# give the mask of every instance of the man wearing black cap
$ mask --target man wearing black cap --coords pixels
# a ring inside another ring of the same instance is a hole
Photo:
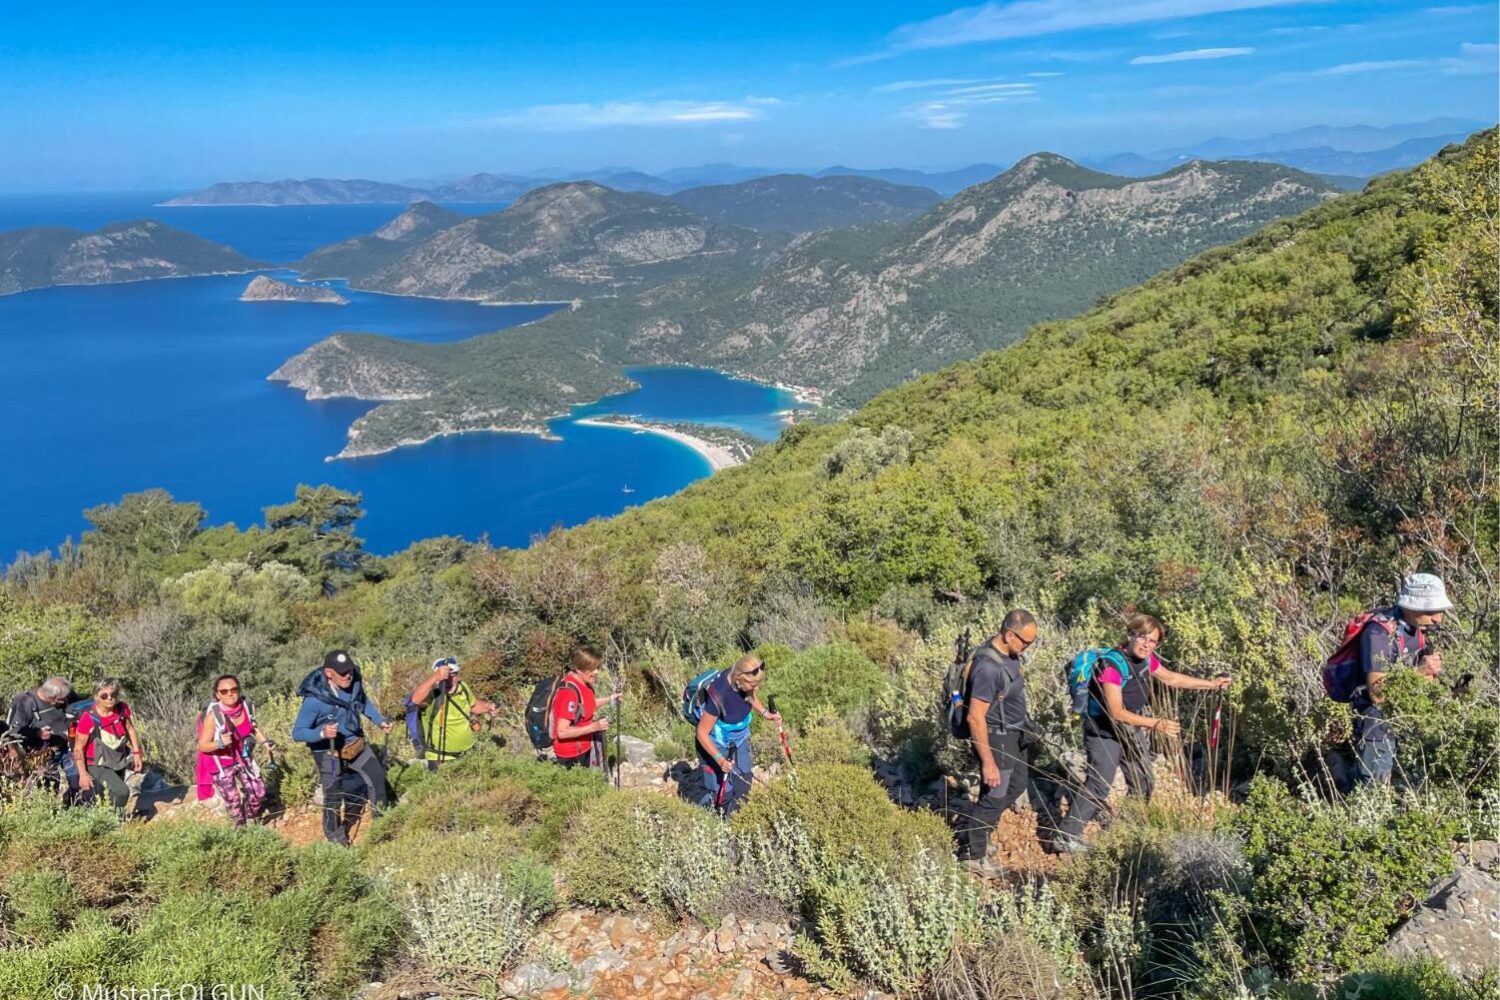
[[[297,692],[304,699],[293,727],[293,739],[307,744],[313,753],[323,790],[323,824],[325,836],[330,842],[348,845],[351,828],[368,800],[378,813],[387,803],[386,772],[365,741],[362,720],[366,717],[388,734],[393,726],[366,697],[358,665],[344,649],[328,652],[321,667],[313,670],[301,683]]]

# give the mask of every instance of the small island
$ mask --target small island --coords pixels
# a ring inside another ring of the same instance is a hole
[[[333,289],[324,286],[293,284],[263,275],[253,278],[240,297],[240,301],[285,301],[347,305],[349,300]]]

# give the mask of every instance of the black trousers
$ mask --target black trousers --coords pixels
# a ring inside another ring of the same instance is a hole
[[[1081,793],[1073,796],[1059,832],[1064,836],[1076,839],[1080,837],[1086,825],[1106,804],[1116,774],[1123,766],[1128,792],[1149,802],[1154,790],[1153,760],[1145,734],[1129,726],[1123,740],[1086,727],[1084,740],[1088,763],[1085,785]]]
[[[978,800],[973,803],[963,800],[951,805],[957,841],[957,857],[961,860],[981,860],[988,856],[990,834],[997,825],[1001,815],[1012,806],[1027,787],[1031,766],[1031,748],[1021,749],[1019,732],[991,734],[990,746],[1000,773],[1000,783],[994,786],[982,785]]]
[[[368,746],[353,761],[343,761],[331,753],[315,753],[323,794],[322,822],[325,838],[331,842],[346,845],[350,842],[350,831],[363,812],[366,803],[373,803],[376,815],[389,804],[385,770]]]

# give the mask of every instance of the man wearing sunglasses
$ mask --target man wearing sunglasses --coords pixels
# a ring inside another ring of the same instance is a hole
[[[459,678],[460,666],[458,659],[450,656],[434,661],[430,675],[407,697],[408,727],[430,770],[442,762],[454,759],[471,749],[477,742],[481,724],[479,717],[494,714],[497,709],[492,702],[475,698],[467,684]],[[416,717],[415,729],[411,726],[413,709]]]
[[[979,764],[981,789],[977,802],[963,801],[955,808],[958,858],[970,872],[981,877],[994,877],[1000,873],[988,860],[989,836],[1002,814],[1014,804],[1027,783],[1028,746],[1027,734],[1032,728],[1021,671],[1021,654],[1037,641],[1037,624],[1032,613],[1022,609],[1008,611],[998,632],[974,651],[963,692],[968,738]]]

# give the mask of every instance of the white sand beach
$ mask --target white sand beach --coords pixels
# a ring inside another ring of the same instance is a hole
[[[742,464],[742,460],[728,448],[722,445],[672,429],[633,422],[584,418],[574,422],[579,425],[593,426],[647,432],[669,438],[693,449],[706,459],[714,471]]]

